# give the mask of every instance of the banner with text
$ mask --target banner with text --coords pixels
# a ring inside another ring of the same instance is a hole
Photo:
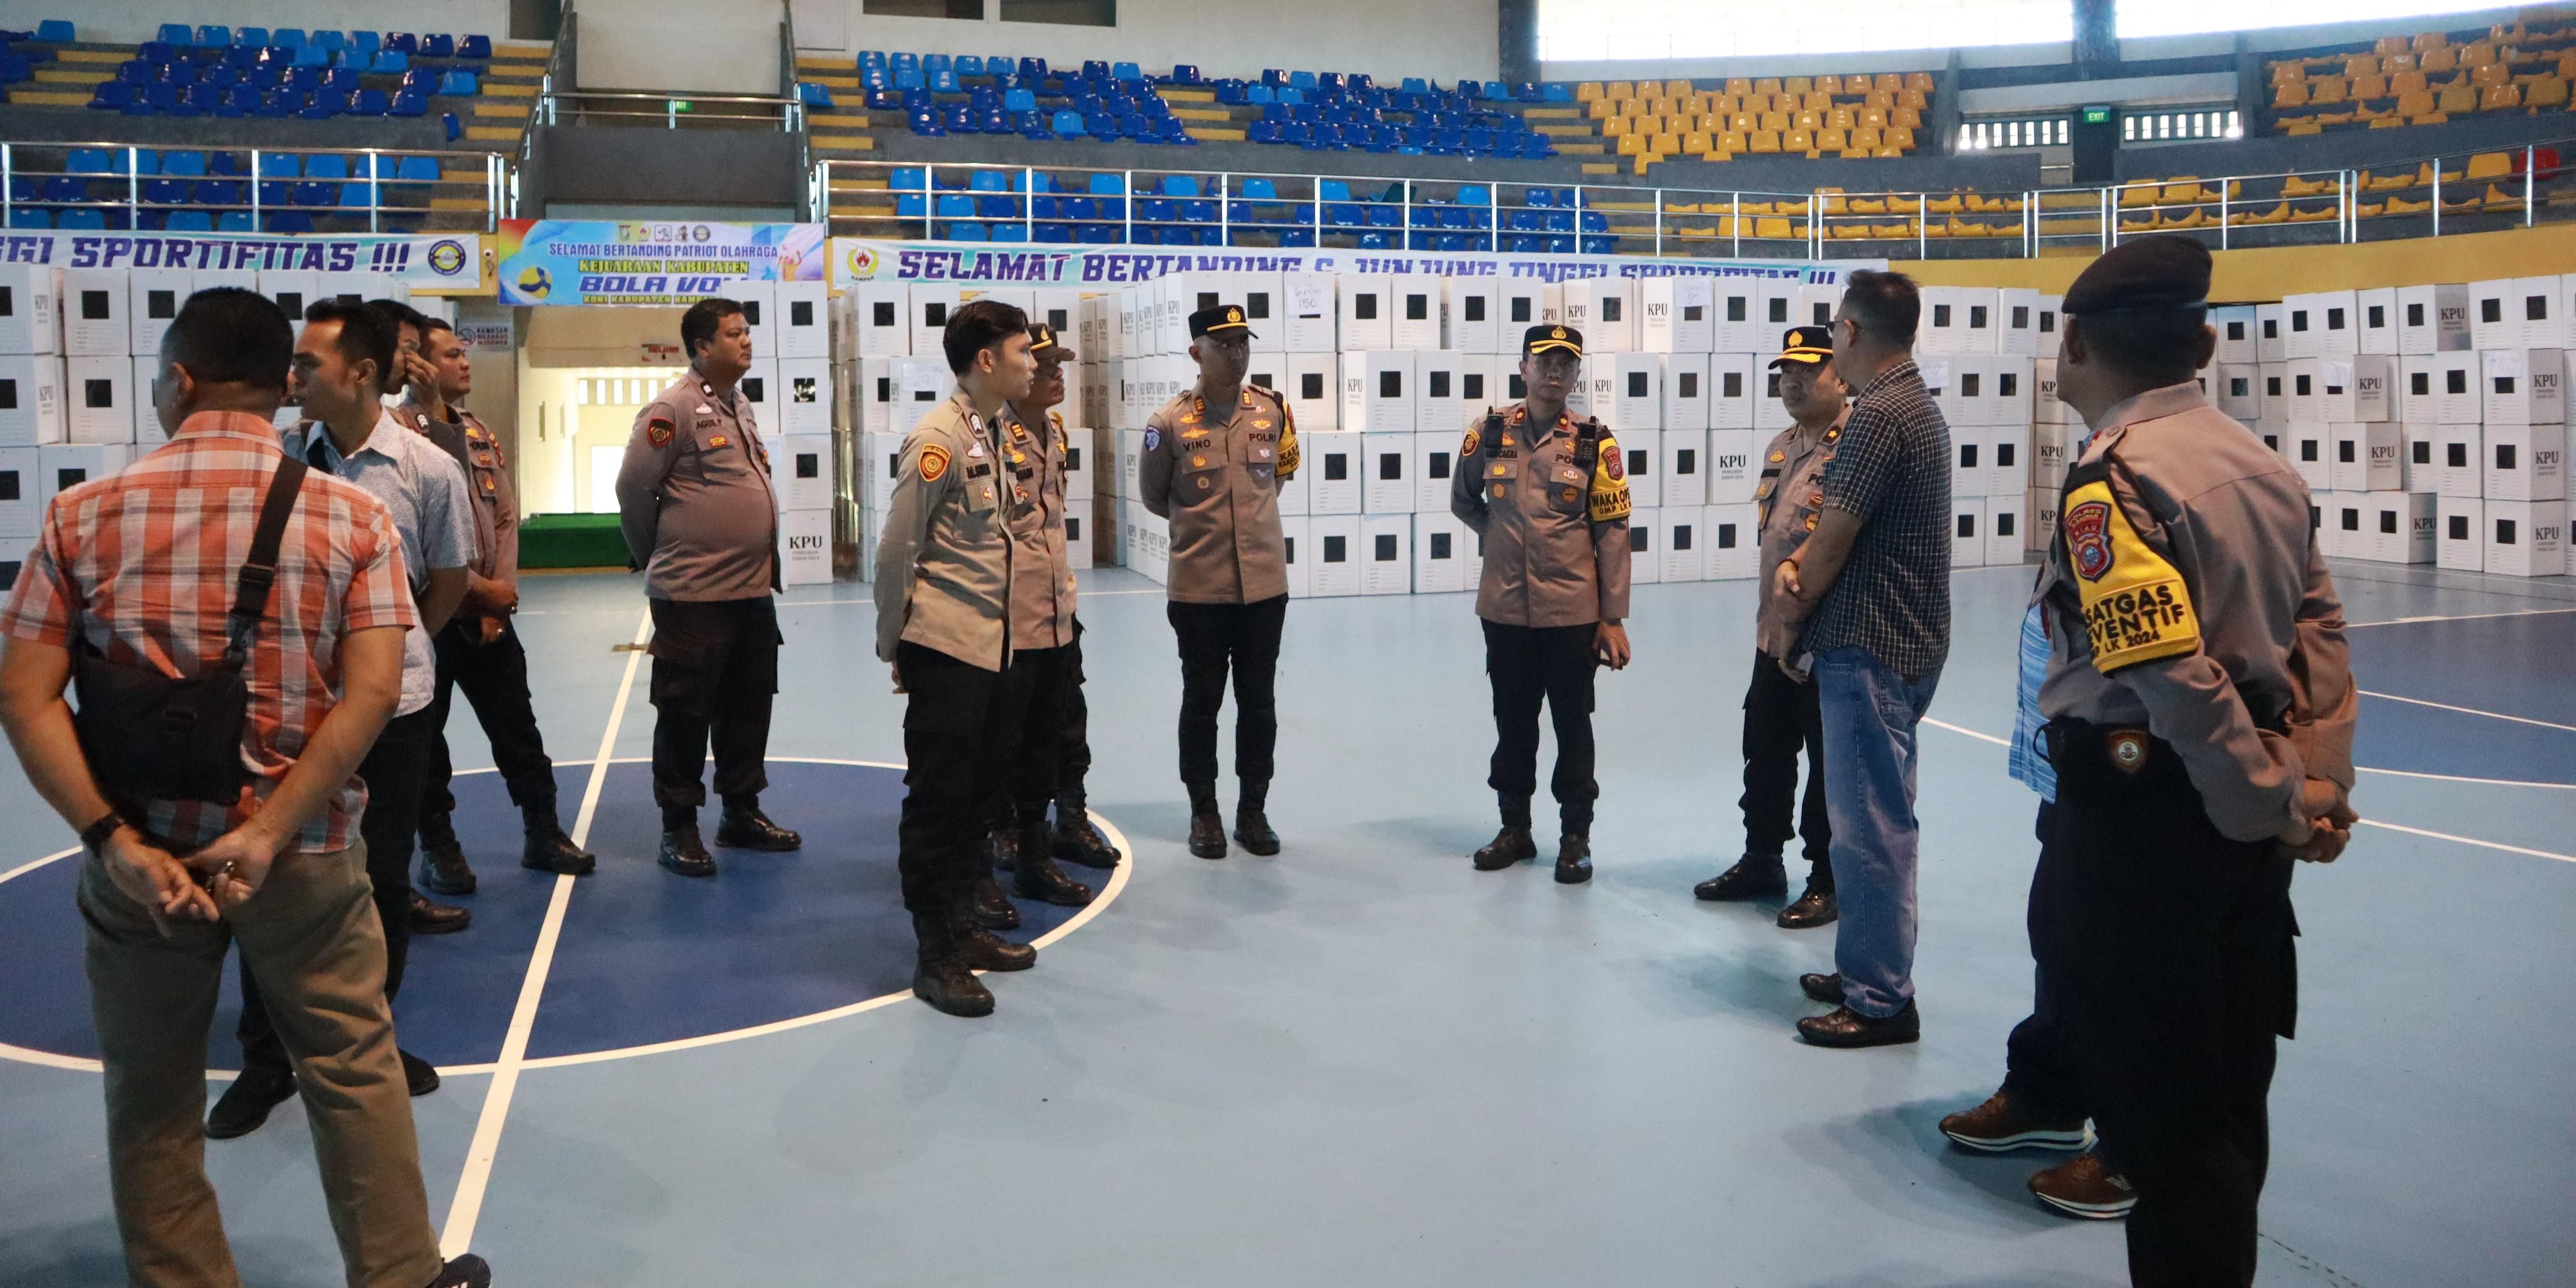
[[[731,284],[746,281],[821,281],[824,277],[825,234],[822,224],[732,224],[691,221],[634,221],[504,220],[501,225],[498,270],[500,301],[515,305],[685,305],[707,296],[724,295]]]
[[[1041,246],[999,248],[988,244],[894,241],[842,237],[832,239],[831,280],[836,291],[860,282],[954,282],[972,285],[1026,285],[1105,291],[1179,272],[1247,272],[1404,273],[1556,282],[1591,278],[1701,276],[1788,279],[1811,285],[1838,285],[1850,271],[1885,267],[1885,260],[1838,260],[1828,263],[1790,259],[1644,258],[1635,256],[1250,247],[1204,248],[1133,246],[1085,247]]]
[[[48,265],[67,269],[169,269],[223,271],[374,272],[401,278],[414,291],[469,294],[481,289],[481,242],[478,234],[259,235],[149,231],[114,232],[14,229],[0,231],[0,263]]]

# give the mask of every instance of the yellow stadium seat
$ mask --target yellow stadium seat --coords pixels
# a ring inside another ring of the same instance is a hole
[[[2283,180],[2282,196],[2292,198],[2323,195],[2338,192],[2340,188],[2339,180],[2331,179],[2310,180],[2293,174]]]
[[[2382,217],[2386,212],[2385,203],[2371,203],[2356,203],[2355,210],[2356,217],[2365,219]]]
[[[2340,104],[2347,101],[2348,82],[2339,77],[2313,79],[2308,84],[2309,102],[2318,105]]]
[[[2375,55],[2357,55],[2345,59],[2342,68],[2342,76],[2355,79],[2379,74],[2381,70],[2379,61]]]
[[[1954,214],[1962,212],[1965,208],[1964,199],[1957,194],[1928,198],[1923,205],[1926,214]]]
[[[1803,235],[1803,231],[1783,217],[1768,217],[1755,220],[1755,230],[1752,235],[1757,238],[1784,240]]]
[[[1810,111],[1800,111],[1792,116],[1792,128],[1811,132],[1823,128],[1824,122],[1821,114]]]
[[[1815,150],[1815,140],[1812,130],[1792,129],[1784,134],[1783,145],[1784,151],[1802,153]]]
[[[1871,84],[1874,91],[1893,93],[1904,88],[1904,77],[1894,73],[1880,73],[1873,76]]]
[[[1671,215],[1696,214],[1701,213],[1701,207],[1697,204],[1668,204],[1663,207],[1664,214]]]
[[[1601,124],[1601,134],[1606,137],[1619,137],[1631,134],[1635,119],[1623,116],[1605,119]]]
[[[2374,100],[2390,97],[2389,83],[2385,76],[2375,73],[2352,78],[2349,90],[2350,97],[2355,100]]]
[[[1888,210],[1887,201],[1882,198],[1851,197],[1846,200],[1849,212],[1857,214],[1885,214]]]
[[[2161,189],[2156,183],[2151,181],[2125,185],[2120,189],[2116,204],[2123,209],[2146,208],[2157,204]]]
[[[1739,77],[1727,79],[1724,84],[1724,92],[1731,95],[1745,95],[1753,92],[1753,83],[1750,79]]]
[[[1777,132],[1784,132],[1792,127],[1789,114],[1777,111],[1764,113],[1759,120],[1759,129]]]
[[[2479,109],[2485,111],[2505,110],[2521,106],[2522,96],[2522,86],[2511,83],[2485,85],[2479,97]]]
[[[1912,151],[1917,145],[1912,128],[1896,127],[1883,132],[1883,146],[1894,148],[1900,153]]]
[[[2397,36],[2380,37],[2374,47],[2375,53],[2382,57],[2405,55],[2410,47],[2405,37]]]
[[[1740,95],[1728,94],[1713,95],[1710,111],[1717,113],[1730,115],[1745,110],[1744,98]]]
[[[1830,234],[1833,238],[1843,240],[1865,240],[1871,237],[1872,231],[1869,225],[1856,223],[1830,225]]]
[[[1669,156],[1681,151],[1681,137],[1673,134],[1667,133],[1654,136],[1649,150],[1659,156]]]
[[[2535,79],[2529,87],[2526,97],[2527,105],[2534,108],[2556,107],[2565,108],[2570,102],[2569,81],[2553,74]]]
[[[1765,128],[1753,132],[1750,137],[1750,152],[1756,154],[1777,153],[1782,150],[1780,134],[1776,130]]]
[[[1614,101],[1624,101],[1634,97],[1633,86],[1626,82],[1614,82],[1607,85],[1605,92],[1607,98]]]
[[[1814,91],[1813,78],[1806,76],[1793,76],[1784,78],[1782,88],[1784,92],[1796,95],[1803,95]]]
[[[2411,38],[2410,45],[2414,52],[2420,55],[2426,52],[2445,48],[2448,44],[2447,35],[2439,30],[2417,34]]]
[[[2463,177],[2472,182],[2507,176],[2513,173],[2513,159],[2511,154],[2502,152],[2472,154]]]
[[[1859,114],[1859,124],[1861,128],[1876,129],[1885,129],[1889,124],[1888,112],[1880,108],[1870,107],[1862,110]]]
[[[1664,82],[1664,94],[1671,97],[1680,97],[1687,96],[1695,92],[1692,83],[1687,79],[1670,79]]]
[[[2446,123],[2449,119],[2448,115],[2438,111],[2408,117],[2408,123],[2414,125],[2426,125]]]
[[[1616,154],[1626,156],[1640,155],[1646,151],[1647,137],[1639,134],[1625,134],[1617,137]]]
[[[1811,91],[1829,94],[1838,94],[1843,92],[1843,78],[1838,75],[1828,74],[1815,78]]]
[[[2392,196],[2387,199],[2385,206],[2386,213],[2391,216],[2425,213],[2431,209],[2430,200],[2410,201],[2401,197]]]
[[[2306,76],[2304,65],[2296,61],[2274,62],[2269,65],[2270,80],[2275,86],[2293,83],[2305,84]]]
[[[1897,106],[1897,93],[1892,90],[1873,89],[1865,96],[1865,104],[1870,107],[1892,110]]]
[[[1909,239],[1915,236],[1915,225],[1909,222],[1900,223],[1874,223],[1869,226],[1872,235],[1878,239]]]
[[[1847,130],[1854,128],[1859,123],[1856,115],[1852,110],[1845,108],[1836,108],[1827,114],[1825,122],[1828,128]]]
[[[2303,79],[2276,83],[2273,87],[2272,106],[2277,109],[2308,106],[2311,102],[2309,83]]]
[[[2382,57],[2382,72],[2392,78],[2405,73],[2418,71],[2417,58],[2411,53]]]
[[[1930,73],[1923,71],[1915,71],[1905,75],[1903,82],[1903,89],[1930,94],[1935,88],[1935,83]]]
[[[2416,186],[2418,181],[2415,175],[2403,172],[2385,175],[2364,173],[2360,187],[2367,192],[2383,192],[2409,189]]]
[[[2418,66],[2427,73],[2440,72],[2451,72],[2458,69],[2459,63],[2456,53],[2448,48],[2436,48],[2419,51]]]
[[[1858,149],[1865,148],[1873,151],[1883,143],[1883,131],[1875,126],[1866,124],[1851,131],[1849,140],[1852,147]]]
[[[1717,149],[1730,155],[1744,152],[1748,150],[1747,132],[1730,130],[1719,135],[1716,142]]]
[[[1704,155],[1712,150],[1713,139],[1710,134],[1703,132],[1693,132],[1683,136],[1680,151],[1685,154],[1696,156]]]
[[[2122,219],[2118,221],[2118,230],[2125,233],[2145,233],[2154,231],[2156,227],[2156,219],[2151,215],[2137,219]]]
[[[2432,113],[2437,109],[2434,97],[2429,91],[2419,90],[2398,95],[2395,110],[2401,116],[2416,117]]]
[[[1901,128],[1914,129],[1922,128],[1923,122],[1920,109],[1905,107],[1901,107],[1890,113],[1890,125]]]
[[[2513,79],[2511,68],[2503,63],[2490,63],[2470,69],[2469,83],[2482,87],[2504,84]]]
[[[1751,112],[1737,112],[1727,118],[1727,128],[1732,131],[1747,133],[1760,127],[1759,119]]]
[[[2197,202],[2205,199],[2202,185],[2192,176],[2185,176],[2165,182],[2157,196],[2158,203],[2170,205]]]
[[[1585,112],[1588,119],[1599,120],[1607,119],[1616,114],[1617,105],[1606,98],[1590,100],[1585,106]]]
[[[2179,217],[2169,212],[2158,215],[2157,226],[2161,229],[2180,229],[2197,228],[2209,221],[2202,208],[2194,207]]]
[[[2494,184],[2489,184],[2486,190],[2484,201],[2486,209],[2490,211],[2512,211],[2522,209],[2524,204],[2520,194],[2508,194],[2501,190]]]
[[[2390,77],[2390,89],[2392,93],[2401,97],[2413,93],[2430,93],[2429,78],[2421,71],[2407,70],[2394,72]]]
[[[1849,147],[1849,132],[1845,128],[1827,127],[1815,132],[1816,146],[1822,150],[1838,152],[1845,150]]]
[[[2477,41],[2458,47],[2459,66],[2466,68],[2477,68],[2492,65],[2499,61],[2496,47],[2487,41]]]
[[[2470,113],[2478,110],[2479,95],[2475,88],[2465,84],[2454,84],[2443,89],[2436,97],[2436,110],[2445,115]]]
[[[2340,209],[2332,204],[2310,208],[2293,207],[2288,222],[2323,222],[2333,220],[2340,216]]]
[[[1651,99],[1661,95],[1662,82],[1658,80],[1641,80],[1634,83],[1634,96],[1643,99]]]
[[[1578,84],[1575,91],[1575,99],[1579,102],[1590,102],[1604,100],[1606,97],[1603,84],[1596,82],[1584,82]]]
[[[1776,95],[1782,92],[1782,83],[1780,78],[1756,78],[1752,92]]]
[[[1898,158],[1904,156],[1904,150],[1896,147],[1883,145],[1872,152],[1872,156],[1878,158]]]
[[[2313,122],[2320,126],[2327,126],[2351,124],[2357,118],[2352,110],[2338,113],[2320,113],[2313,118]]]

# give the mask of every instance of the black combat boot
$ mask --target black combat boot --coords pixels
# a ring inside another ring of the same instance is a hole
[[[992,1014],[994,998],[972,972],[951,922],[951,913],[916,911],[912,917],[918,943],[918,963],[911,987],[915,995],[943,1013],[963,1017],[980,1017]]]
[[[1090,903],[1095,894],[1088,886],[1070,879],[1048,853],[1048,827],[1042,820],[1020,830],[1017,849],[1020,857],[1012,892],[1019,897],[1036,899],[1056,906],[1079,907]]]
[[[561,826],[553,800],[527,806],[523,811],[524,841],[522,867],[575,876],[589,875],[595,870],[596,858],[576,845]]]
[[[1534,839],[1527,825],[1516,825],[1506,822],[1499,830],[1493,841],[1475,851],[1471,859],[1477,871],[1500,871],[1524,861],[1534,860],[1536,853]]]
[[[1266,784],[1245,784],[1240,795],[1233,837],[1255,856],[1274,856],[1280,852],[1281,842],[1266,820]]]
[[[1559,884],[1581,884],[1590,881],[1593,871],[1587,834],[1568,832],[1561,837],[1559,853],[1556,860],[1554,878]]]
[[[1193,855],[1205,859],[1223,859],[1228,852],[1223,821],[1217,805],[1213,784],[1185,784],[1191,803],[1189,850]]]

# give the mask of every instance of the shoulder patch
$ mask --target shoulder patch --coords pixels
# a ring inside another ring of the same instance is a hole
[[[1477,455],[1482,444],[1479,431],[1471,427],[1465,431],[1459,453],[1462,459]]]
[[[1152,452],[1159,447],[1161,440],[1161,432],[1158,428],[1150,426],[1144,431],[1142,444],[1144,452]]]
[[[945,447],[934,444],[925,447],[920,455],[919,466],[920,476],[924,482],[934,482],[945,475],[950,463],[949,453]]]
[[[1604,433],[1599,440],[1600,459],[1602,472],[1613,482],[1623,482],[1626,474],[1624,455],[1618,447],[1615,438]]]
[[[646,429],[646,437],[651,446],[658,448],[667,446],[674,438],[675,427],[672,421],[666,418],[656,417],[648,421]]]
[[[1631,494],[1625,480],[1624,456],[1612,434],[1602,432],[1598,441],[1599,464],[1593,473],[1586,504],[1589,521],[1597,523],[1624,519],[1630,516],[1632,506]]]
[[[2107,675],[2137,663],[2194,652],[2200,647],[2197,619],[2184,579],[2172,564],[2137,535],[2106,481],[2096,479],[2068,494],[2061,522],[2096,669]]]

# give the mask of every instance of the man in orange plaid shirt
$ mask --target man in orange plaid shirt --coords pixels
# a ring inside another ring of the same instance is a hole
[[[294,337],[282,313],[256,293],[225,288],[192,296],[168,330],[152,395],[169,442],[120,474],[62,492],[0,615],[0,720],[32,784],[84,841],[79,887],[93,1015],[105,1069],[111,1185],[132,1283],[236,1288],[239,1282],[203,1166],[204,1053],[229,941],[260,976],[300,1079],[348,1284],[374,1288],[482,1288],[490,1272],[476,1256],[442,1262],[420,1175],[416,1138],[384,988],[385,955],[359,828],[367,797],[353,772],[399,701],[405,636],[415,618],[388,509],[363,489],[316,471],[305,475],[278,551],[274,587],[242,671],[251,696],[240,747],[249,782],[233,803],[107,799],[83,752],[65,696],[76,646],[177,678],[204,673],[221,661],[234,589],[270,479],[285,458],[270,420],[284,392]]]

